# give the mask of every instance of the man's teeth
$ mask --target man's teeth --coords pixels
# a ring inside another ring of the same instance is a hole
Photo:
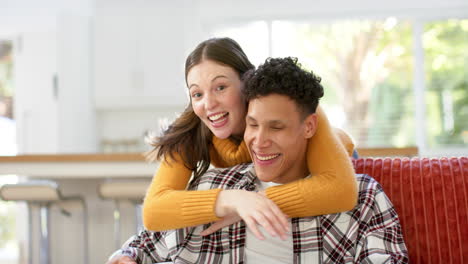
[[[258,156],[257,154],[257,158],[260,160],[265,161],[273,159],[279,156],[279,154],[274,154],[276,155],[262,156]]]
[[[211,120],[209,121],[216,121],[221,118],[225,116],[227,113],[221,113],[213,116],[207,117]]]

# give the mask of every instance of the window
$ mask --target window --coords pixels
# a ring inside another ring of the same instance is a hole
[[[430,22],[424,26],[423,41],[425,60],[425,72],[427,112],[427,117],[428,145],[432,148],[440,148],[448,146],[453,146],[457,147],[468,146],[468,76],[467,72],[468,58],[468,20],[452,20]]]
[[[468,78],[466,72],[468,61],[468,20],[452,19],[425,23],[423,33],[416,35],[413,20],[389,17],[382,19],[352,19],[323,22],[287,20],[256,21],[250,24],[261,23],[264,33],[255,33],[256,37],[262,36],[262,41],[255,41],[251,38],[252,30],[247,30],[247,26],[230,26],[218,27],[213,32],[215,36],[228,36],[238,41],[243,47],[254,52],[257,65],[269,56],[278,57],[290,56],[297,57],[304,68],[311,70],[321,77],[325,90],[325,97],[320,101],[333,125],[343,128],[352,135],[359,147],[403,147],[419,145],[420,150],[439,148],[464,147],[468,146]],[[420,106],[416,101],[415,89],[424,89],[424,99],[426,126],[418,124],[415,120],[416,112]],[[420,88],[415,88],[415,68],[424,68],[424,81]],[[416,140],[422,129],[426,139],[422,142]],[[420,52],[415,44],[415,38],[424,45]],[[414,55],[418,52],[424,54],[424,59]]]
[[[413,115],[411,86],[412,80],[411,28],[409,23],[391,18],[379,21],[363,20],[354,21],[352,20],[335,22],[326,24],[301,23],[285,21],[273,21],[272,30],[273,57],[297,56],[304,67],[315,72],[322,77],[325,93],[322,103],[334,125],[343,128],[350,133],[360,146],[392,147],[414,145],[413,133],[411,133],[411,119]]]

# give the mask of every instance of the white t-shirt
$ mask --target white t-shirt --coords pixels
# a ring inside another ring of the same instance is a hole
[[[246,236],[245,257],[247,263],[268,263],[272,264],[291,263],[293,259],[293,248],[292,233],[287,233],[287,239],[283,240],[279,237],[272,237],[262,226],[258,226],[259,230],[265,238],[264,240],[259,240],[247,227]],[[278,184],[269,182],[262,182],[257,179],[256,183],[259,190],[263,190],[271,186],[279,185]],[[290,231],[291,229],[291,223],[289,219]]]

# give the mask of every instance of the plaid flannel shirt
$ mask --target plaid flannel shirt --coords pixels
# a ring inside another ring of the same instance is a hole
[[[408,257],[396,211],[379,184],[371,177],[367,175],[356,175],[359,187],[359,197],[358,204],[353,210],[341,213],[311,217],[291,218],[294,256],[290,263],[408,263]],[[169,261],[175,263],[246,263],[245,255],[246,227],[243,221],[224,228],[209,236],[203,237],[198,234],[210,225],[199,226],[161,232],[142,231],[139,235],[132,237],[126,245],[118,253],[131,257],[141,264]],[[256,191],[255,181],[256,177],[251,164],[242,164],[226,169],[212,169],[191,183],[189,189],[194,190],[203,190],[217,188]]]

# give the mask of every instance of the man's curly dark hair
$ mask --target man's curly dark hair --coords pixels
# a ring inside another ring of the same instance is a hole
[[[302,112],[304,118],[309,115],[315,112],[320,98],[325,94],[321,83],[321,78],[312,73],[302,69],[296,58],[287,57],[285,58],[269,58],[255,70],[251,70],[246,73],[243,78],[244,82],[244,88],[243,92],[247,101],[260,97],[272,94],[278,94],[287,96],[296,102]]]

